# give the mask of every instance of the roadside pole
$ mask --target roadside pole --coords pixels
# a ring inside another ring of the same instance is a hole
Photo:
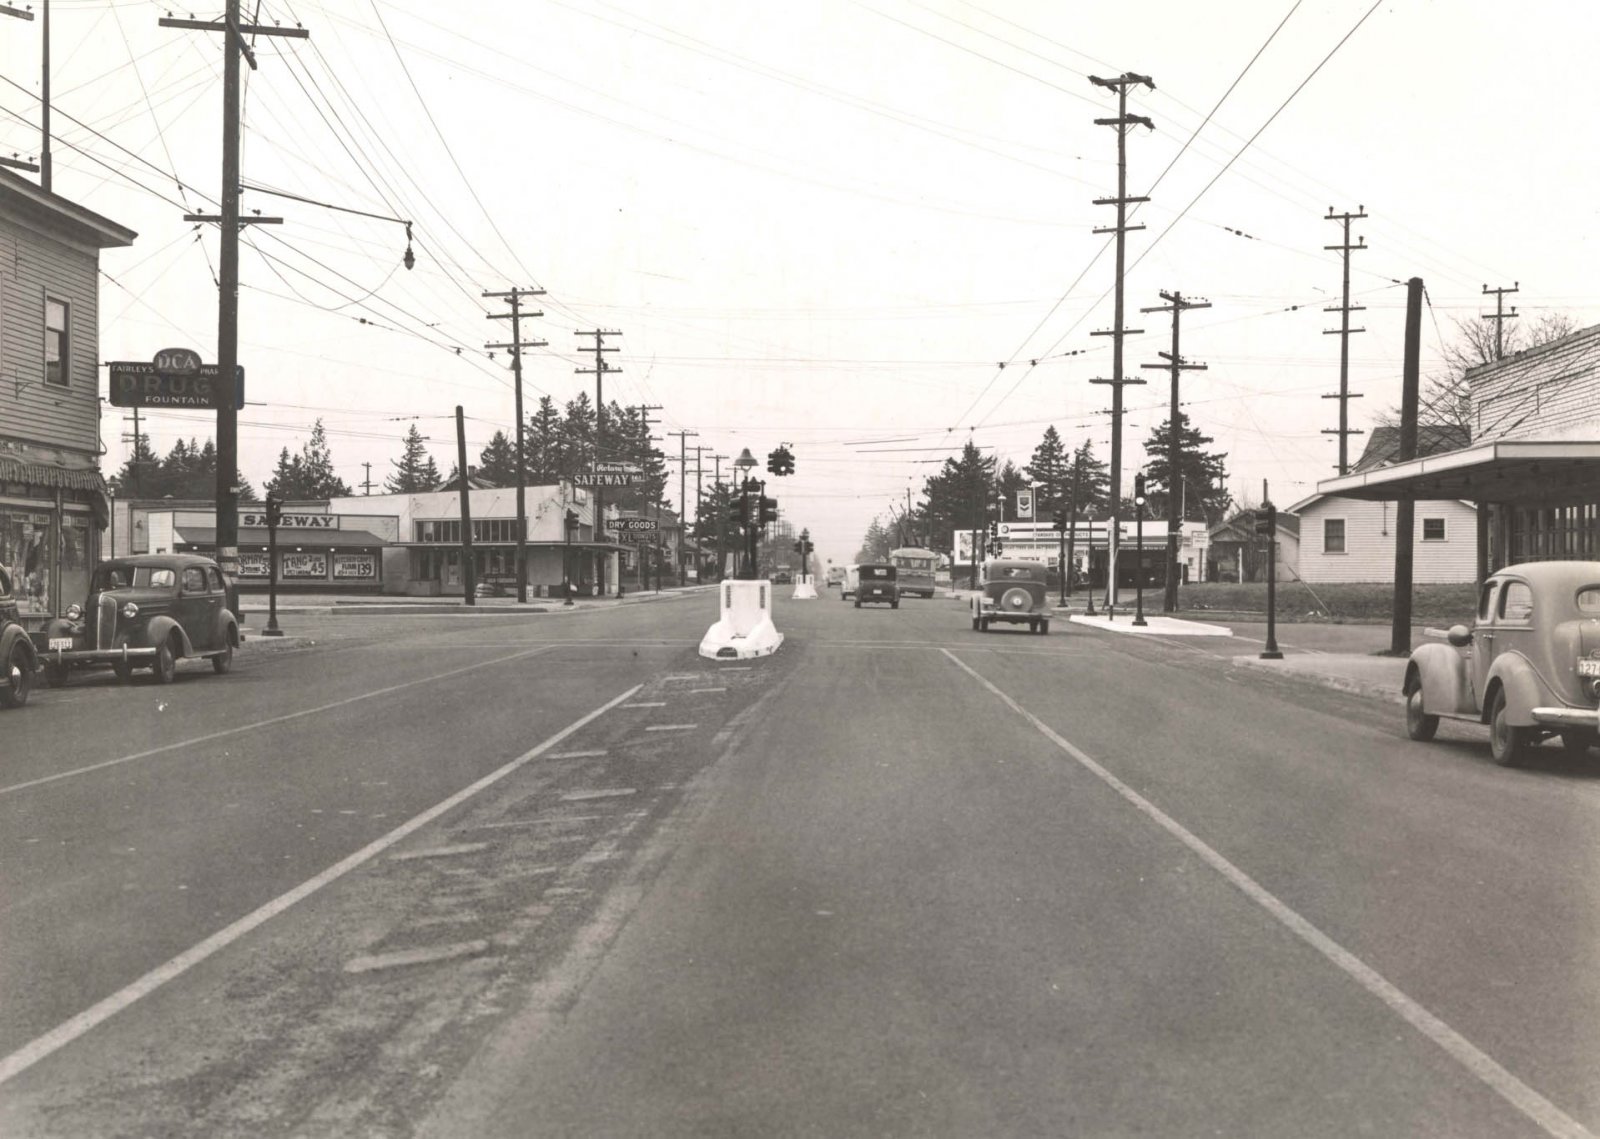
[[[1276,527],[1276,507],[1268,500],[1257,517],[1257,532],[1267,535],[1268,570],[1267,583],[1267,633],[1265,650],[1259,654],[1260,659],[1283,659],[1275,638],[1275,573],[1276,551],[1275,531]]]
[[[464,412],[461,404],[455,407],[456,430],[458,447],[458,468],[464,591],[465,605],[475,606],[476,588],[467,460],[464,430]]]
[[[276,608],[277,596],[277,575],[276,534],[281,515],[282,503],[269,495],[266,500],[265,509],[269,542],[269,616],[267,625],[263,632],[264,636],[275,637],[284,635],[278,625]]]

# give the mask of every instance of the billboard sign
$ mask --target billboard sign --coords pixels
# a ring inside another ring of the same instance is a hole
[[[116,361],[109,363],[109,403],[119,407],[186,408],[219,409],[227,396],[218,365],[206,365],[198,363],[198,355],[187,349],[167,349],[159,353],[152,362]],[[235,410],[244,408],[244,368],[235,367],[235,379],[231,396]]]

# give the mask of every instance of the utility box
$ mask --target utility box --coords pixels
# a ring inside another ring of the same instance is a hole
[[[720,619],[709,628],[699,647],[700,655],[714,659],[742,659],[772,654],[781,644],[784,636],[775,629],[772,618],[773,587],[769,579],[723,581],[718,588]]]

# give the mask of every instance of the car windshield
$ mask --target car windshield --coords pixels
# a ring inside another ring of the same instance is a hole
[[[131,588],[168,587],[174,584],[176,579],[174,570],[166,567],[134,566],[113,566],[103,566],[97,570],[94,579],[94,589],[98,591]]]

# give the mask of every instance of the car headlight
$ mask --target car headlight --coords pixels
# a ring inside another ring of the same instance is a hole
[[[81,620],[83,614],[83,610],[78,604],[74,603],[67,608],[65,615],[68,620],[73,621]]]
[[[126,619],[131,619],[137,616],[139,611],[137,605],[130,601],[125,603],[120,612],[122,617]]]

